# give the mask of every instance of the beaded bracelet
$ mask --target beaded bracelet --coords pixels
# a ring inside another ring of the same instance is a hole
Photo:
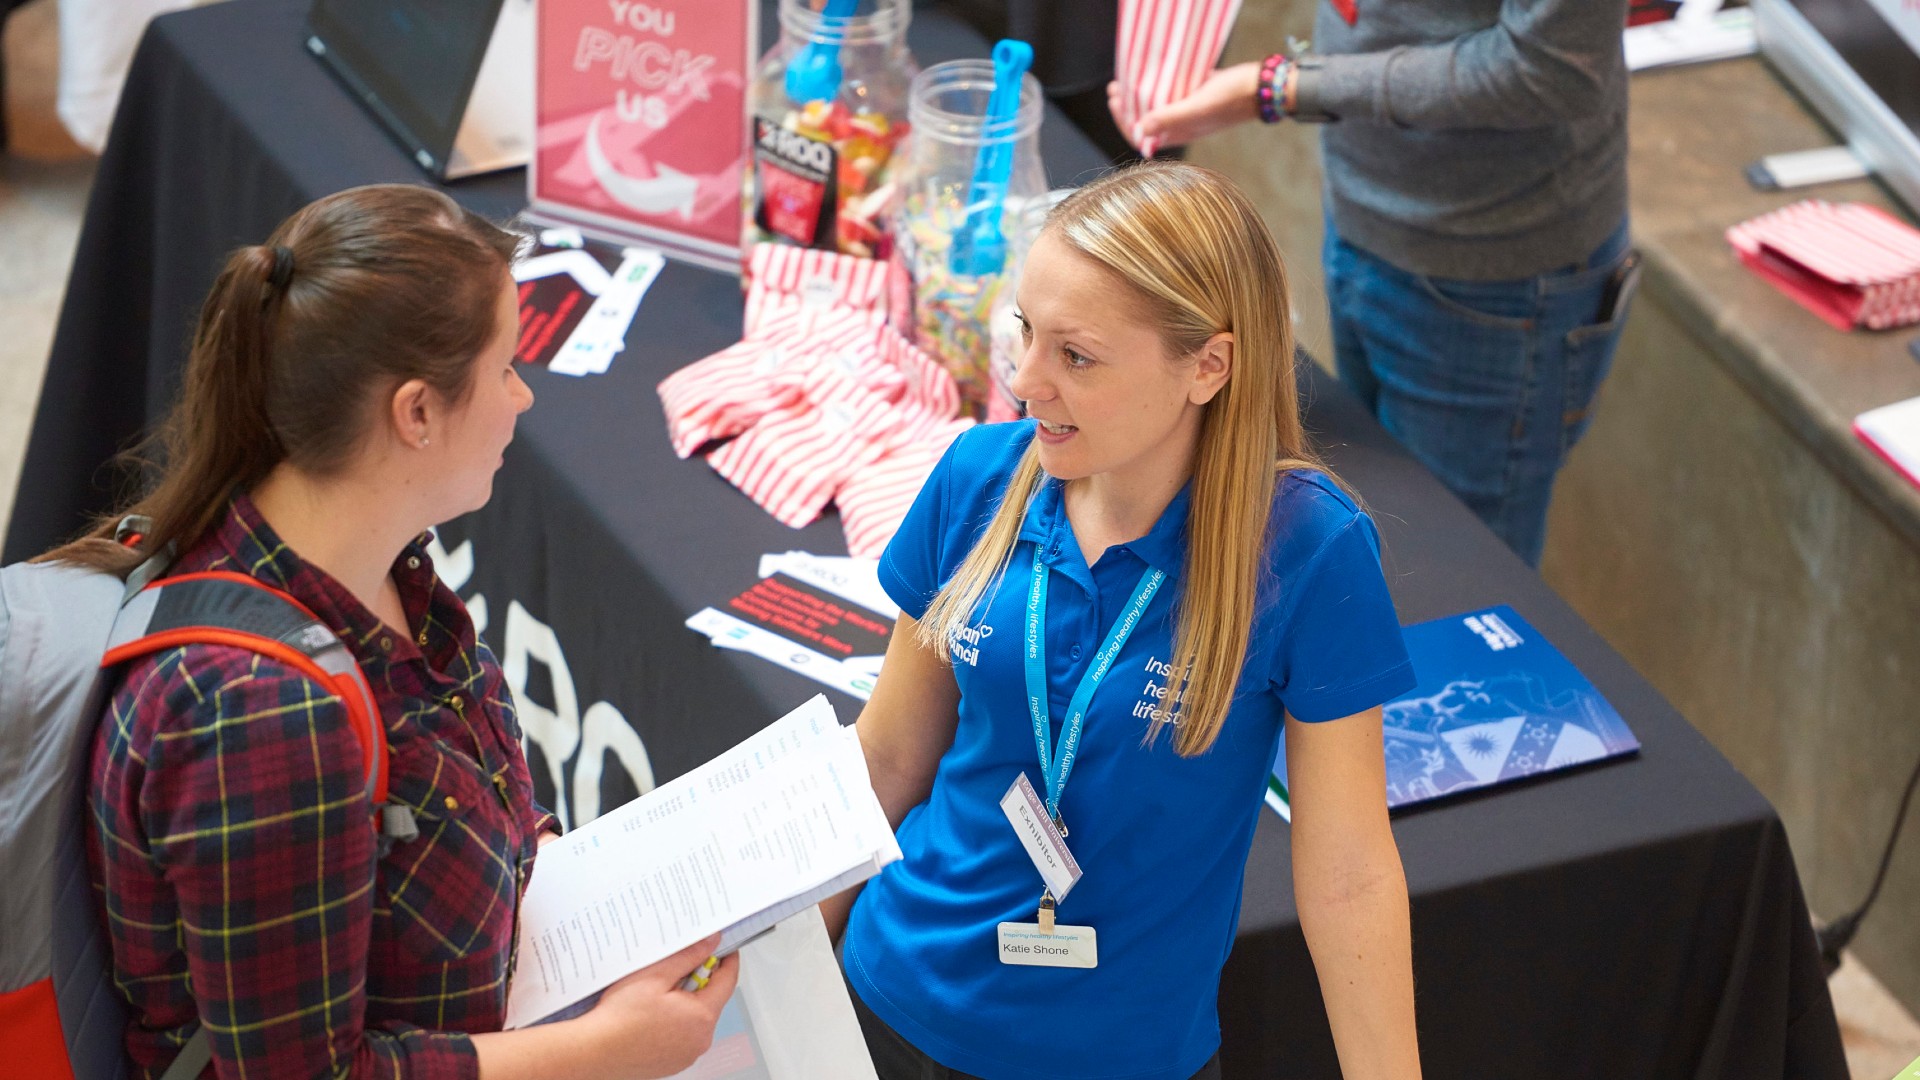
[[[1264,123],[1271,124],[1279,122],[1284,116],[1284,104],[1281,98],[1281,91],[1292,63],[1285,54],[1277,53],[1269,56],[1262,62],[1256,90],[1256,98],[1259,116]]]

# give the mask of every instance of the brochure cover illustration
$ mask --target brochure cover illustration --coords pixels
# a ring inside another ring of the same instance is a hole
[[[1635,752],[1640,745],[1618,713],[1568,659],[1510,608],[1501,606],[1406,627],[1403,634],[1419,680],[1415,690],[1384,705],[1384,737],[1388,802],[1391,809]],[[1266,801],[1288,821],[1290,817],[1284,740],[1274,765]]]

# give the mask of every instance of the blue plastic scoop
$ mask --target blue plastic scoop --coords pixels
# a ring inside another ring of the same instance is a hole
[[[1022,81],[1034,58],[1030,45],[1019,40],[1003,39],[993,47],[994,83],[982,127],[982,138],[968,192],[965,220],[954,237],[948,267],[953,274],[977,277],[1000,273],[1008,256],[1001,222],[1016,149],[1011,130],[1020,104]]]
[[[844,74],[838,57],[848,21],[853,15],[858,0],[828,0],[811,38],[790,61],[785,74],[785,90],[790,100],[797,105],[818,100],[831,101],[837,96]]]

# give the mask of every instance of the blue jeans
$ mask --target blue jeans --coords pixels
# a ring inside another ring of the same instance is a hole
[[[1529,278],[1489,282],[1446,279],[1409,272],[1345,242],[1329,226],[1323,256],[1338,375],[1392,434],[1530,565],[1537,565],[1543,549],[1547,511],[1556,474],[1588,423],[1588,409],[1609,367],[1637,275],[1625,222],[1582,262]]]

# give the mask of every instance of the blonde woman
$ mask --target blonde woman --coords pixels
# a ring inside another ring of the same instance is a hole
[[[1017,298],[1027,345],[1012,384],[1034,419],[969,432],[937,467],[881,562],[881,580],[903,610],[877,689],[857,725],[877,791],[897,828],[905,859],[827,910],[843,932],[844,963],[882,1079],[972,1077],[1002,1080],[1174,1080],[1218,1076],[1217,976],[1233,942],[1245,863],[1277,740],[1285,736],[1292,778],[1294,894],[1347,1078],[1417,1078],[1407,892],[1385,809],[1380,705],[1414,684],[1369,520],[1312,455],[1298,417],[1284,272],[1272,239],[1248,201],[1218,174],[1181,164],[1147,164],[1098,180],[1059,205],[1030,253]]]

